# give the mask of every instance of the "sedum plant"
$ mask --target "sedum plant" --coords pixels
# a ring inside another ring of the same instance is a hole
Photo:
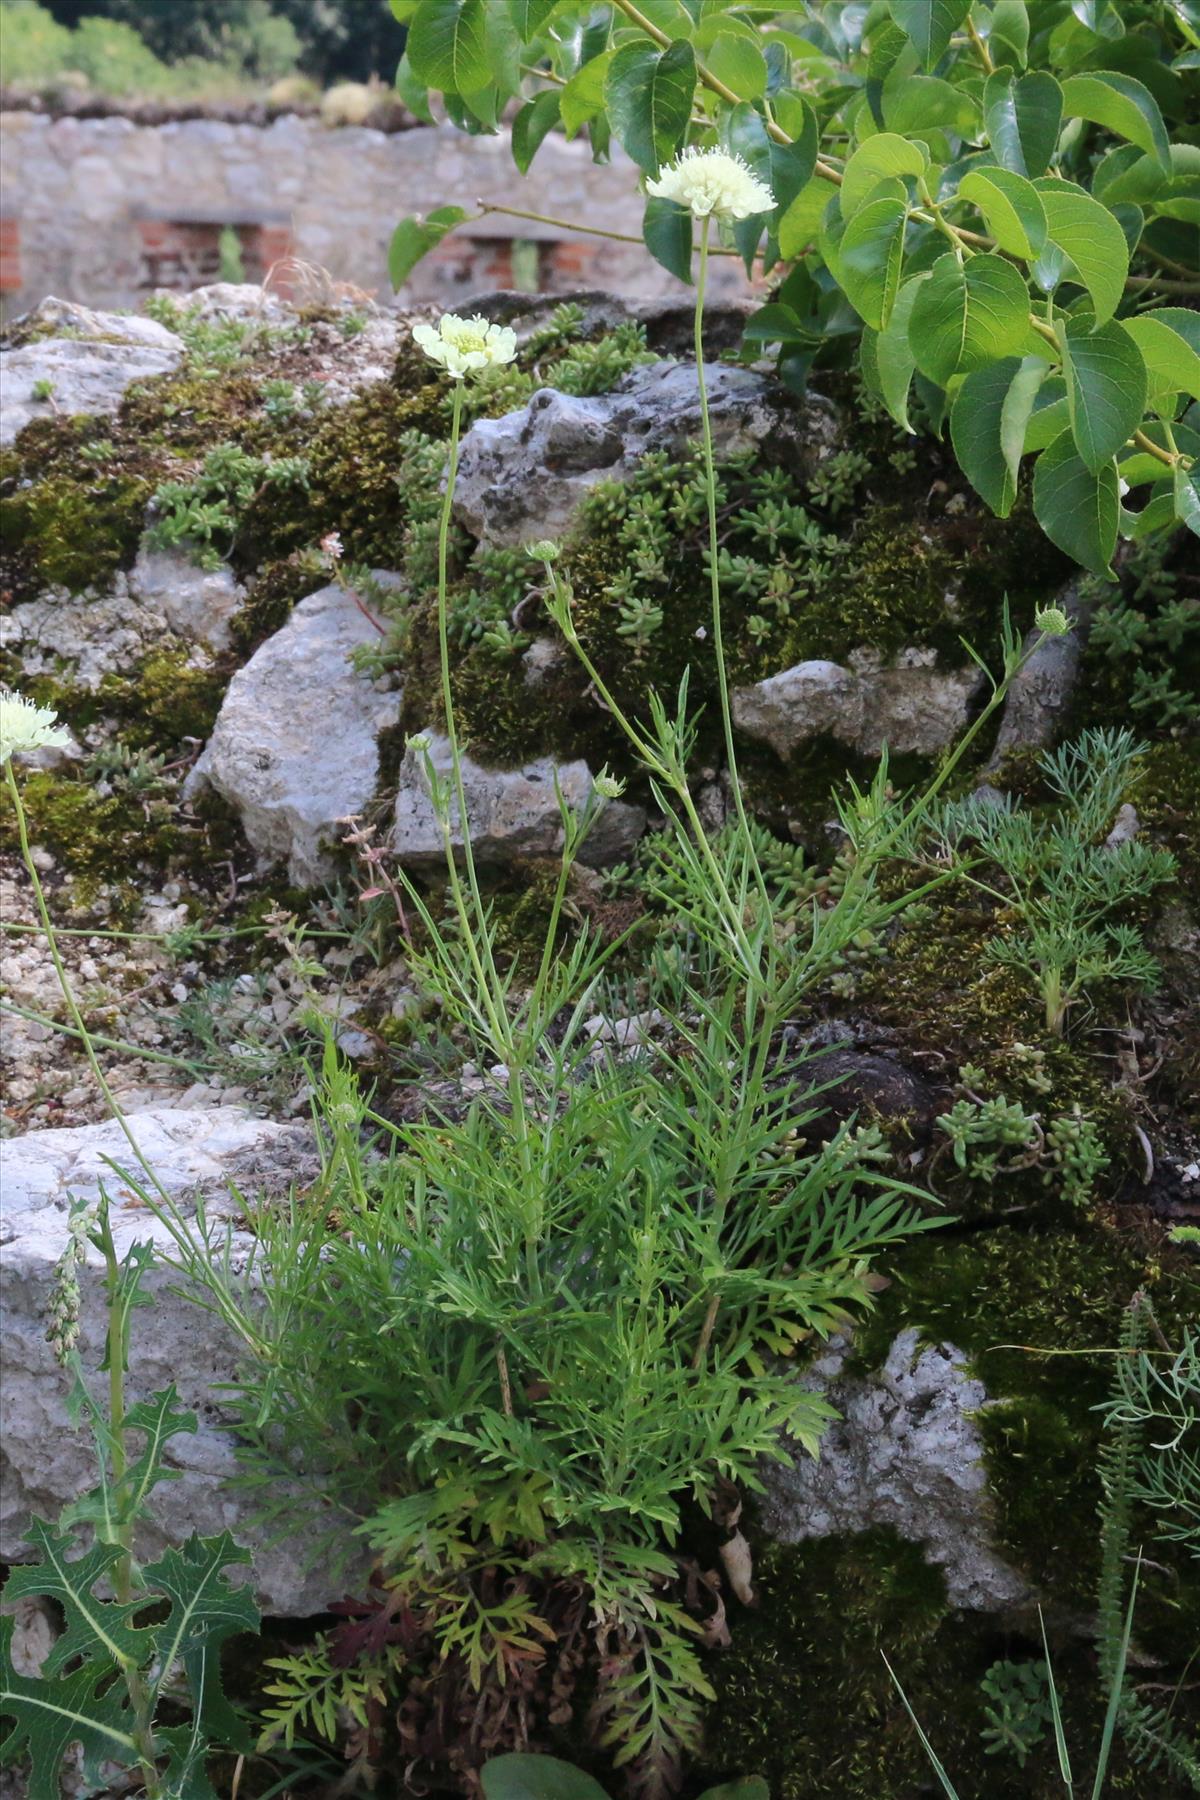
[[[777,344],[783,378],[800,386],[811,368],[857,362],[870,390],[906,431],[914,392],[939,433],[946,423],[963,472],[995,514],[1008,515],[1031,468],[1033,509],[1049,539],[1095,574],[1108,575],[1119,537],[1141,541],[1178,526],[1200,533],[1200,325],[1194,302],[1200,290],[1200,156],[1187,123],[1195,113],[1200,25],[1189,6],[1096,0],[1067,9],[1055,0],[902,0],[782,7],[612,0],[585,7],[548,0],[391,0],[409,35],[396,80],[402,100],[427,119],[436,93],[451,122],[469,133],[493,132],[513,104],[512,156],[523,173],[550,132],[587,136],[598,162],[619,142],[645,187],[644,243],[682,281],[692,276],[697,197],[721,202],[720,243],[711,247],[777,282],[745,333],[752,353]],[[482,212],[451,203],[400,223],[390,250],[395,285],[455,226],[488,212],[526,217],[519,204],[480,203]],[[713,179],[714,151],[738,160]],[[566,228],[613,237],[581,220],[563,219]]]

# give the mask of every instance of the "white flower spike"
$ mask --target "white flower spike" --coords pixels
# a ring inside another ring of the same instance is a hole
[[[46,747],[66,747],[71,742],[69,732],[59,724],[52,709],[43,707],[12,692],[0,691],[0,767],[7,765],[13,755],[37,750]]]
[[[647,192],[655,197],[667,199],[687,207],[697,219],[713,216],[721,220],[737,221],[772,210],[775,203],[771,189],[756,176],[740,156],[717,149],[704,149],[693,146],[687,148],[658,178],[647,181]]]
[[[510,363],[516,355],[516,336],[512,328],[491,322],[480,315],[467,319],[448,313],[443,315],[437,326],[417,325],[413,330],[413,338],[431,361],[443,367],[452,380],[461,380],[486,368]]]

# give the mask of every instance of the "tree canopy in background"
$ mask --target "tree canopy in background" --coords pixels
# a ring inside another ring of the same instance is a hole
[[[298,66],[323,83],[344,79],[364,80],[376,73],[390,80],[403,47],[404,34],[386,0],[43,0],[56,22],[71,28],[88,18],[103,18],[135,28],[152,52],[167,64],[193,58],[226,63],[257,79],[272,80]]]

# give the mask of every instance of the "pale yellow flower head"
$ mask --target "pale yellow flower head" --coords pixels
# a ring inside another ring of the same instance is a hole
[[[674,162],[663,170],[660,176],[647,182],[647,192],[653,196],[673,201],[687,208],[698,218],[713,216],[719,219],[736,221],[772,210],[775,203],[771,189],[758,178],[740,156],[718,149],[705,149],[687,147]]]
[[[516,355],[516,337],[513,329],[489,321],[479,314],[468,320],[447,312],[436,326],[418,325],[413,329],[414,340],[430,360],[442,367],[452,380],[461,380],[486,368],[510,363]]]
[[[15,693],[0,690],[0,766],[7,764],[13,755],[34,751],[46,747],[64,747],[70,744],[70,735],[66,728],[59,725],[52,709],[40,706]]]

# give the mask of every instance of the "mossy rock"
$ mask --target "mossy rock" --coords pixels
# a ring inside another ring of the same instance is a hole
[[[882,1529],[848,1537],[758,1548],[755,1561],[756,1608],[731,1613],[732,1647],[709,1658],[708,1671],[718,1696],[706,1722],[706,1754],[695,1785],[752,1773],[766,1777],[773,1800],[915,1800],[943,1793],[883,1658],[890,1663],[918,1720],[960,1794],[973,1800],[1061,1800],[1063,1789],[1051,1732],[1020,1767],[1011,1755],[989,1755],[981,1734],[987,1724],[980,1682],[996,1660],[1039,1661],[1043,1654],[1035,1620],[1026,1628],[1003,1627],[985,1616],[948,1609],[941,1574],[926,1563],[919,1548]],[[1091,1645],[1072,1633],[1053,1631],[1051,1653],[1073,1765],[1088,1792],[1104,1725],[1104,1708]],[[1135,1764],[1118,1738],[1104,1793],[1139,1800],[1169,1800],[1180,1792],[1176,1777]]]

